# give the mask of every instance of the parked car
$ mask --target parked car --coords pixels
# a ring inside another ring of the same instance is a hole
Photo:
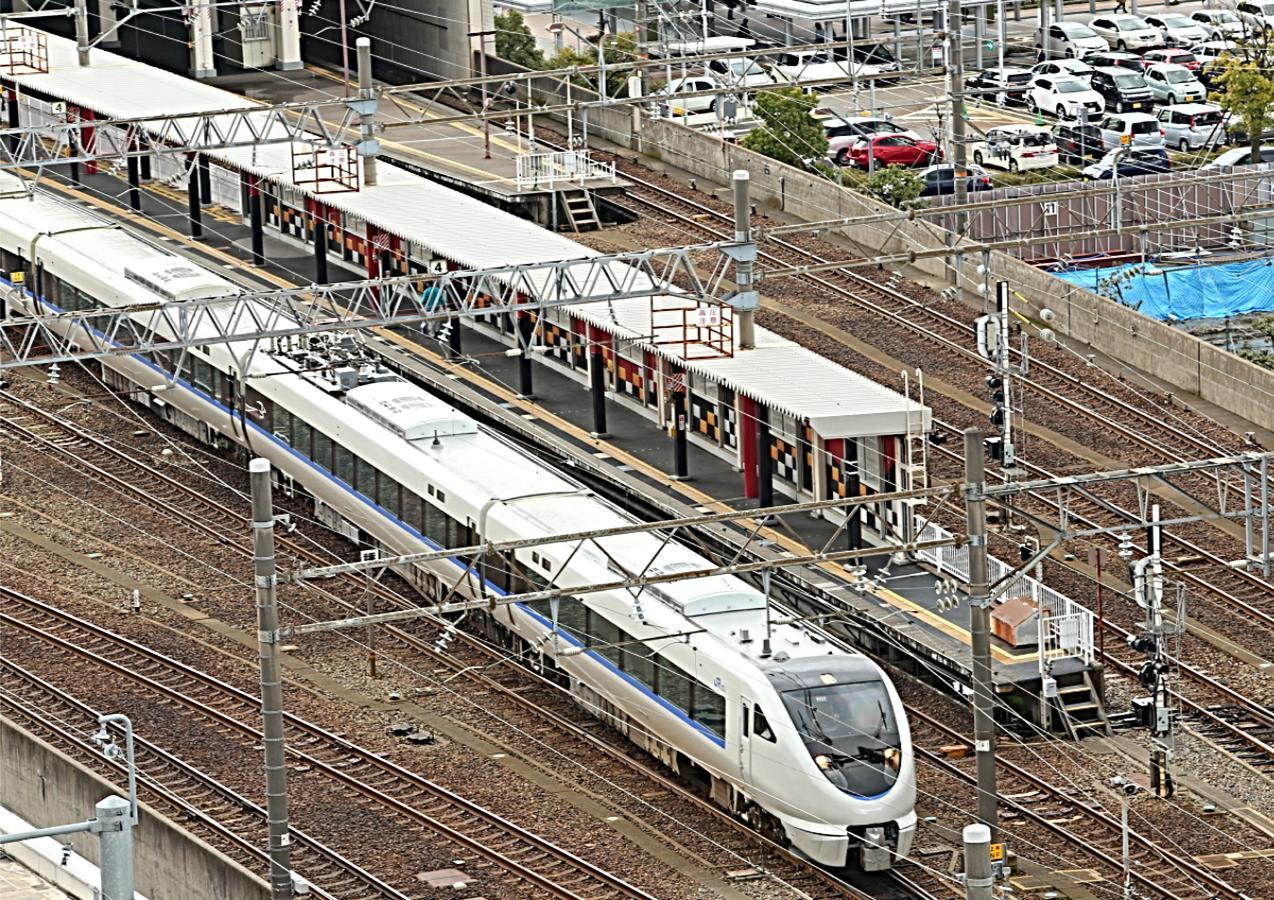
[[[1252,164],[1251,150],[1249,146],[1233,147],[1200,167],[1200,171],[1211,170],[1235,166]],[[1274,163],[1274,145],[1263,145],[1260,149],[1260,163]]]
[[[1245,27],[1245,34],[1258,35],[1274,29],[1274,0],[1240,0],[1235,6],[1235,12]]]
[[[686,76],[674,79],[653,92],[650,96],[661,104],[666,105],[670,114],[676,116],[715,111],[718,97],[712,94],[686,97],[680,95],[702,91],[716,91],[723,90],[723,85],[714,78],[706,76]]]
[[[1002,106],[1012,103],[1024,103],[1031,84],[1032,74],[1030,70],[1010,67],[1000,68],[987,68],[965,80],[966,96],[994,102]]]
[[[849,164],[849,151],[860,138],[876,134],[901,134],[914,139],[919,139],[919,134],[900,127],[888,119],[876,117],[833,116],[822,120],[828,140],[828,157],[838,165],[844,166]]]
[[[1245,24],[1233,11],[1226,9],[1201,9],[1191,13],[1191,19],[1207,31],[1208,35],[1207,39],[1216,41],[1242,38],[1246,32]]]
[[[1094,70],[1090,83],[1092,89],[1103,98],[1106,109],[1120,112],[1151,109],[1153,104],[1153,95],[1142,74],[1120,67],[1102,67]]]
[[[857,44],[853,49],[853,58],[857,64],[871,66],[873,71],[880,73],[894,73],[901,72],[902,66],[889,47],[882,43]],[[832,52],[834,60],[844,60],[847,56],[847,47],[833,48]]]
[[[1126,14],[1113,14],[1102,16],[1096,16],[1088,22],[1089,27],[1115,49],[1122,51],[1145,49],[1162,46],[1165,36],[1157,29],[1152,27],[1143,19],[1138,16]]]
[[[1050,132],[1042,127],[1030,125],[1006,125],[992,128],[987,131],[983,140],[971,145],[971,154],[975,163],[1004,169],[1014,172],[1053,167],[1059,163],[1058,149],[1053,142]]]
[[[854,75],[861,76],[879,74],[881,70],[874,66],[862,63],[850,63],[844,60],[833,60],[826,51],[813,51],[791,52],[786,51],[778,54],[776,63],[771,70],[778,81],[794,84],[817,81],[850,80]]]
[[[916,173],[924,185],[919,197],[925,197],[954,194],[956,182],[955,166],[950,164],[940,164],[923,169]],[[970,193],[992,189],[993,184],[989,174],[978,166],[965,166],[966,180],[965,189]]]
[[[1110,44],[1088,26],[1075,22],[1058,22],[1051,25],[1043,33],[1037,28],[1035,46],[1037,54],[1042,50],[1047,58],[1082,58],[1091,52],[1110,50]]]
[[[716,59],[709,62],[708,71],[721,83],[729,86],[750,88],[768,86],[776,83],[774,76],[755,59],[747,58],[731,58],[727,59]]]
[[[1148,69],[1152,65],[1163,63],[1168,63],[1183,66],[1193,72],[1198,72],[1201,67],[1201,62],[1189,50],[1181,48],[1167,48],[1148,51],[1142,55],[1143,66]]]
[[[1209,33],[1200,22],[1180,13],[1165,12],[1144,16],[1146,23],[1155,28],[1163,35],[1163,42],[1165,47],[1188,47],[1208,39]]]
[[[1102,142],[1100,128],[1095,124],[1084,124],[1076,122],[1067,122],[1056,125],[1052,130],[1053,142],[1058,149],[1059,159],[1063,162],[1071,164],[1083,164],[1091,160],[1100,159],[1106,151]]]
[[[1055,113],[1059,119],[1069,118],[1094,117],[1101,114],[1106,106],[1102,97],[1081,79],[1069,76],[1057,78],[1042,76],[1035,79],[1028,97],[1028,105],[1033,109]]]
[[[1230,41],[1209,41],[1191,48],[1193,54],[1200,63],[1200,68],[1196,77],[1210,90],[1217,86],[1217,80],[1224,70],[1222,60],[1225,55],[1238,49],[1237,43]]]
[[[1190,70],[1180,65],[1164,63],[1150,66],[1146,73],[1146,82],[1157,101],[1167,104],[1203,102],[1207,97],[1207,89]]]
[[[931,165],[944,155],[935,142],[914,138],[901,134],[884,134],[859,138],[850,149],[848,156],[850,163],[859,168],[868,169],[873,166],[892,165],[915,167]]]
[[[1062,60],[1048,61],[1038,63],[1031,68],[1032,77],[1043,76],[1072,76],[1087,81],[1091,75],[1093,67],[1087,63],[1078,59],[1060,59]]]
[[[1100,124],[1103,146],[1108,150],[1123,146],[1123,137],[1129,136],[1131,146],[1163,148],[1165,142],[1163,133],[1156,118],[1148,114],[1135,112],[1111,115],[1105,118]]]
[[[1123,68],[1133,72],[1140,73],[1144,71],[1141,55],[1119,51],[1098,51],[1087,56],[1082,60],[1094,68]]]
[[[1201,148],[1212,149],[1224,144],[1229,140],[1225,127],[1227,116],[1219,107],[1207,104],[1190,103],[1160,109],[1157,117],[1167,145],[1183,152],[1197,150]]]
[[[1082,175],[1087,180],[1099,180],[1112,178],[1116,171],[1120,178],[1142,175],[1164,173],[1171,170],[1171,162],[1166,151],[1161,148],[1121,148],[1110,151],[1097,162],[1083,168]]]

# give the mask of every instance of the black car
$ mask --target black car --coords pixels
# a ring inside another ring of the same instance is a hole
[[[1003,105],[1009,103],[1025,103],[1027,94],[1031,86],[1032,74],[1030,70],[1009,67],[1001,68],[996,67],[983,70],[967,78],[965,82],[966,96],[980,99],[987,102],[995,102]]]
[[[1171,164],[1167,151],[1161,148],[1122,148],[1109,152],[1102,160],[1087,167],[1083,173],[1086,180],[1100,180],[1112,178],[1112,169],[1117,165],[1119,178],[1151,174],[1159,174],[1171,171]],[[1114,156],[1120,153],[1117,164]]]
[[[1091,88],[1102,96],[1105,102],[1107,112],[1148,111],[1153,107],[1153,96],[1142,74],[1120,67],[1101,67],[1094,69],[1090,80]]]
[[[1139,73],[1144,72],[1145,66],[1144,62],[1139,55],[1121,51],[1097,51],[1084,57],[1083,61],[1094,68],[1109,67],[1123,68]]]
[[[923,183],[923,188],[919,196],[926,197],[955,194],[955,165],[943,164],[929,167],[916,173]],[[989,174],[979,166],[964,166],[967,174],[966,191],[970,193],[989,190],[993,187]]]
[[[1068,123],[1057,124],[1052,130],[1052,136],[1062,162],[1082,165],[1091,160],[1096,160],[1105,155],[1105,151],[1098,126],[1094,124]]]

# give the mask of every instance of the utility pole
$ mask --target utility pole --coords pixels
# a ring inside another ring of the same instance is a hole
[[[947,14],[948,59],[947,64],[950,80],[952,153],[952,162],[955,167],[954,193],[956,206],[962,206],[967,200],[967,186],[964,175],[966,163],[965,120],[963,81],[963,57],[961,15],[962,0],[949,0]],[[962,237],[966,229],[967,213],[960,213],[957,218],[957,238]]]
[[[370,45],[370,38],[363,36],[356,39],[358,86],[358,99],[351,104],[359,115],[361,139],[356,150],[363,161],[363,184],[370,187],[377,184],[377,158],[379,145],[375,135],[375,117],[377,102],[373,79]],[[485,65],[485,53],[483,59]]]
[[[283,725],[281,680],[277,639],[279,627],[276,593],[276,571],[271,476],[269,460],[257,457],[249,465],[250,477],[257,619],[258,629],[269,836],[271,900],[290,900],[292,893],[286,764]]]
[[[735,262],[736,291],[729,296],[730,304],[738,314],[737,321],[739,332],[738,349],[748,350],[755,349],[754,318],[756,309],[759,304],[757,293],[753,288],[753,266],[756,256],[757,248],[752,239],[750,223],[751,210],[749,193],[750,177],[748,170],[736,170],[733,174],[735,233],[735,241],[738,246],[729,251]]]
[[[487,56],[486,51],[487,37],[497,33],[493,30],[481,30],[467,33],[469,37],[479,37],[479,67],[482,80],[481,91],[481,107],[483,114],[484,150],[484,159],[491,159],[490,144],[490,119],[485,115],[488,111],[489,97],[489,90],[487,82]]]
[[[997,827],[995,744],[991,674],[989,597],[984,445],[981,429],[971,428],[964,432],[965,480],[964,484],[969,577],[968,581],[972,651],[972,675],[974,695],[974,718],[978,819],[992,831]]]
[[[87,0],[75,0],[75,26],[78,60],[78,66],[85,67],[90,65],[89,25],[88,21]]]

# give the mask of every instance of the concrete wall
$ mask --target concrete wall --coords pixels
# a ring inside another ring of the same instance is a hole
[[[137,891],[155,900],[269,900],[269,885],[230,859],[143,805],[139,826],[135,830],[135,878]],[[0,803],[38,828],[77,822],[93,817],[95,804],[106,796],[122,792],[34,736],[8,721],[0,718]],[[71,839],[75,850],[96,864],[99,860],[96,836],[78,834]]]

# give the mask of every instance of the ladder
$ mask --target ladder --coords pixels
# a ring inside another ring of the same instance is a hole
[[[1064,728],[1073,740],[1078,740],[1091,734],[1110,735],[1109,722],[1103,705],[1088,671],[1082,673],[1082,681],[1067,685],[1059,685],[1054,701],[1061,716]]]
[[[590,192],[586,189],[580,189],[561,192],[562,206],[565,212],[567,221],[572,231],[578,233],[582,231],[600,229],[601,221],[599,217]]]

